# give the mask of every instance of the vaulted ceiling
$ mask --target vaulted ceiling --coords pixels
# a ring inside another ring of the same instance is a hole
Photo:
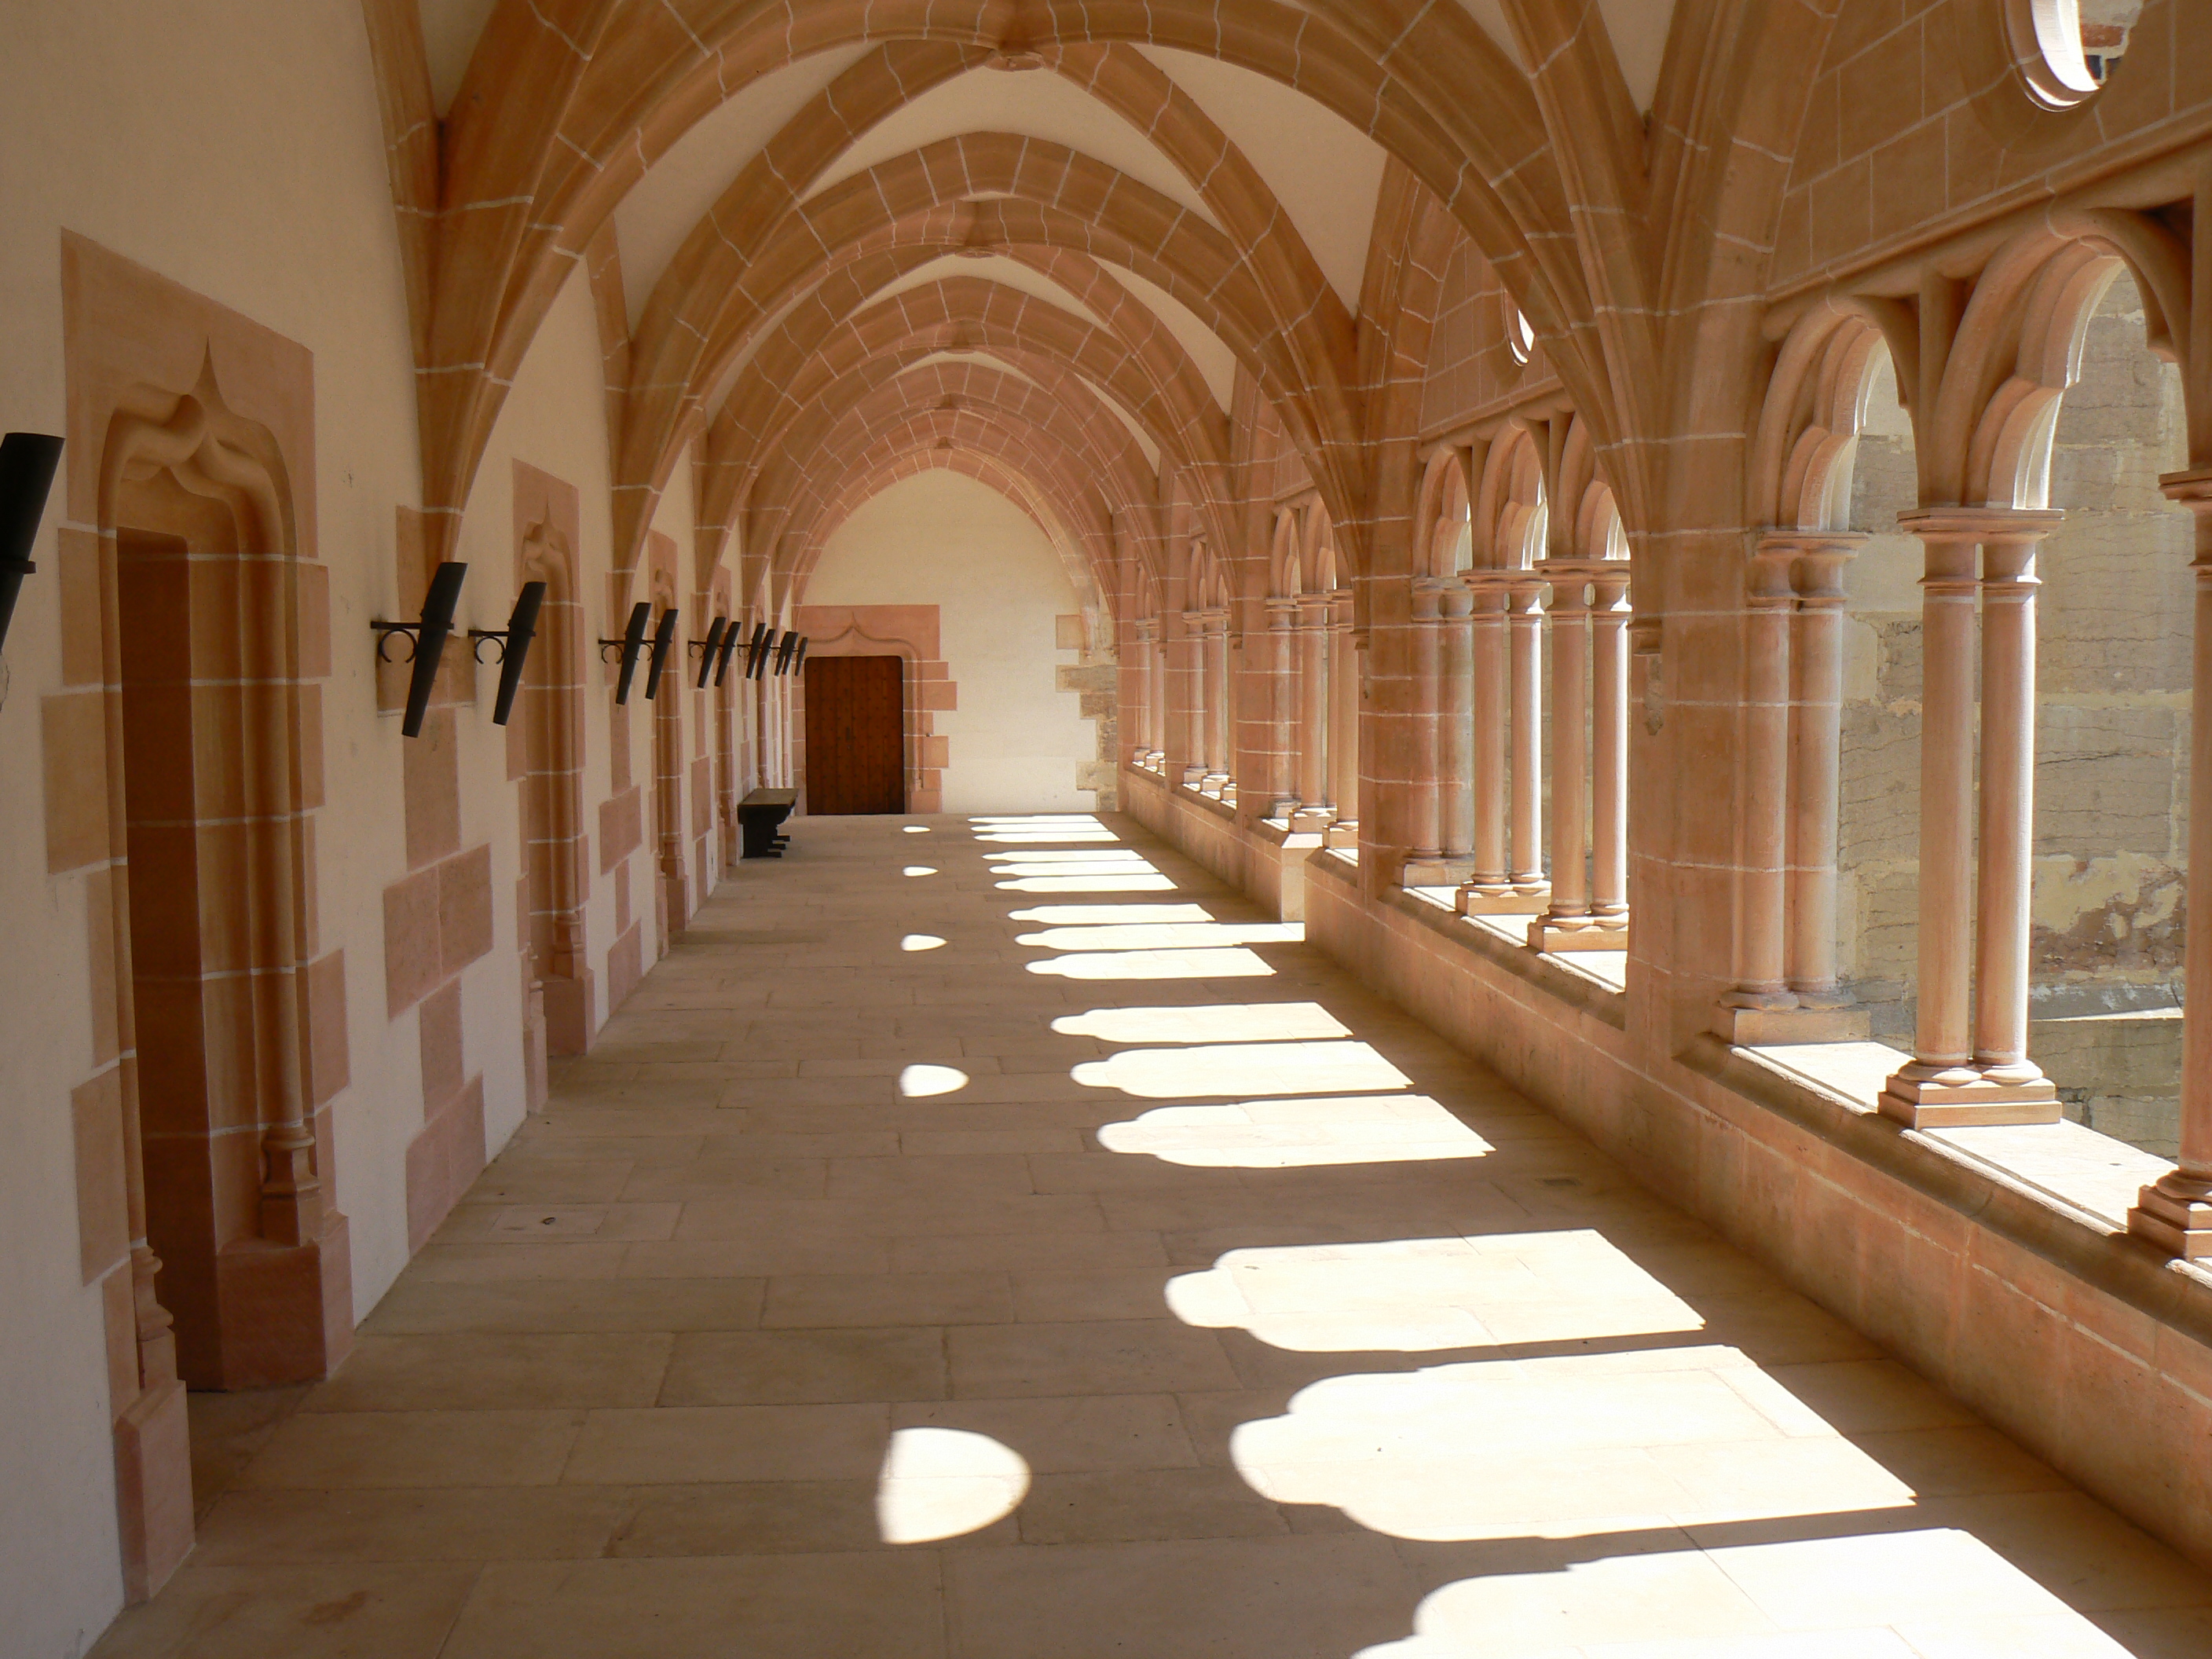
[[[370,0],[403,221],[414,236],[428,493],[462,501],[490,420],[553,291],[587,264],[608,330],[619,560],[633,562],[659,495],[685,454],[697,465],[702,562],[738,556],[746,596],[781,599],[840,516],[921,457],[1000,481],[1062,542],[1102,559],[1123,535],[1151,559],[1170,494],[1200,533],[1227,538],[1236,496],[1231,418],[1242,382],[1271,410],[1340,520],[1361,515],[1360,451],[1394,369],[1363,358],[1362,333],[1443,270],[1436,239],[1471,236],[1516,292],[1601,436],[1621,423],[1607,401],[1647,348],[1621,340],[1594,291],[1628,268],[1581,228],[1568,204],[1622,196],[1644,207],[1647,136],[1675,0],[1459,0],[1442,10],[1402,0],[1238,0],[1240,24],[1188,0],[1103,8],[1061,0],[886,0],[874,6],[763,0]],[[1548,131],[1563,109],[1603,114],[1620,142],[1582,131],[1589,155],[1568,163]]]

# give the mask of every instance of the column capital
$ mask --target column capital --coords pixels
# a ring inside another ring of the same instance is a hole
[[[1598,562],[1598,568],[1591,578],[1594,590],[1594,609],[1601,612],[1620,612],[1625,619],[1627,610],[1626,601],[1632,574],[1626,560],[1604,560]]]
[[[1326,626],[1331,607],[1331,593],[1327,591],[1301,593],[1295,601],[1301,627],[1317,630]]]
[[[1296,596],[1271,595],[1263,599],[1263,607],[1269,618],[1271,629],[1288,631],[1295,626],[1301,600]]]
[[[1158,640],[1160,625],[1157,617],[1137,620],[1133,624],[1137,641],[1140,643],[1154,643]]]
[[[1347,586],[1329,591],[1326,597],[1328,601],[1327,625],[1334,631],[1350,633],[1355,622],[1355,604],[1352,591]]]
[[[1539,562],[1534,568],[1553,588],[1550,609],[1554,615],[1573,615],[1588,611],[1586,588],[1601,575],[1603,561],[1573,558],[1548,558]]]
[[[1929,542],[2011,543],[2039,541],[2061,528],[2065,519],[2063,510],[1942,505],[1919,507],[1898,515],[1899,527]]]
[[[1410,586],[1413,620],[1421,623],[1438,620],[1443,594],[1449,588],[1458,585],[1451,580],[1431,576],[1412,578]]]
[[[2162,491],[2168,499],[2191,510],[2202,520],[2212,519],[2212,465],[2161,475],[2159,480]]]
[[[1771,550],[1789,561],[1789,581],[1801,606],[1838,607],[1848,599],[1841,585],[1841,569],[1859,552],[1869,538],[1866,533],[1840,531],[1769,531],[1761,532],[1761,552]]]

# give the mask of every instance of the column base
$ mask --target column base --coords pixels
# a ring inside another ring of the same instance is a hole
[[[1206,769],[1201,765],[1194,765],[1182,768],[1181,781],[1183,786],[1195,789],[1201,785],[1206,775]]]
[[[125,1603],[133,1606],[147,1601],[165,1584],[194,1546],[195,1530],[185,1387],[173,1379],[142,1395],[122,1412],[113,1425],[120,1547]]]
[[[1821,1008],[1802,1006],[1772,1010],[1723,1006],[1717,1012],[1713,1029],[1724,1041],[1739,1047],[1780,1046],[1870,1040],[1870,1016],[1866,1010],[1850,1007]]]
[[[1295,805],[1286,815],[1293,833],[1311,834],[1324,833],[1335,820],[1334,809],[1325,806],[1299,806]]]
[[[1528,942],[1530,949],[1541,952],[1562,952],[1626,951],[1628,944],[1626,924],[1607,924],[1593,918],[1556,918],[1547,915],[1537,918],[1530,926]]]
[[[1893,1076],[1877,1101],[1881,1112],[1909,1127],[1927,1128],[2033,1125],[2059,1122],[2063,1114],[2056,1088],[2047,1079],[1997,1083],[1966,1066],[1938,1069],[1909,1066]],[[1917,1069],[1931,1074],[1917,1077],[1908,1074]]]
[[[2162,1183],[2154,1183],[2141,1189],[2138,1204],[2128,1212],[2128,1229],[2130,1235],[2145,1240],[2167,1255],[2188,1261],[2212,1257],[2212,1194],[2170,1192]]]
[[[1404,868],[1401,884],[1407,887],[1462,886],[1471,872],[1470,861],[1465,858],[1441,857],[1409,859]]]
[[[1548,911],[1550,902],[1548,892],[1526,894],[1510,889],[1502,891],[1486,890],[1464,885],[1456,896],[1455,908],[1459,915],[1466,916],[1538,915]]]
[[[1325,832],[1324,843],[1328,848],[1355,851],[1358,844],[1358,826],[1357,821],[1340,819],[1331,823]]]
[[[547,1050],[558,1055],[581,1055],[588,1053],[594,1037],[595,987],[593,975],[587,969],[577,978],[549,978],[543,982]]]

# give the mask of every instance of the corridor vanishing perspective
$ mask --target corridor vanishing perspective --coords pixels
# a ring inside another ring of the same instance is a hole
[[[789,858],[734,869],[584,1056],[554,1061],[550,1094],[399,1276],[331,1376],[281,1396],[196,1395],[198,1547],[165,1589],[115,1624],[100,1659],[659,1659],[726,1652],[757,1659],[1970,1659],[1975,1656],[2179,1659],[2212,1650],[2212,1582],[1627,1175],[1613,1161],[1211,877],[1118,814],[810,819]]]

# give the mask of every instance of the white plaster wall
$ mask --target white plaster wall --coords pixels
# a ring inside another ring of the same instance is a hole
[[[621,633],[607,615],[612,533],[603,361],[588,278],[580,264],[562,288],[522,361],[486,448],[465,514],[458,556],[471,564],[462,608],[471,627],[504,628],[518,585],[514,569],[514,465],[518,459],[576,488],[579,496],[579,574],[587,641]],[[464,973],[464,1067],[483,1072],[488,1152],[495,1157],[525,1113],[515,887],[520,875],[520,789],[507,780],[506,733],[490,722],[497,670],[489,665],[479,675],[476,716],[459,722],[464,848],[491,843],[494,949]],[[604,1000],[606,951],[616,938],[613,875],[598,872],[598,808],[609,794],[612,710],[595,646],[587,643],[583,704],[583,825],[591,842],[586,947]],[[632,723],[633,782],[641,744],[647,741],[642,696],[635,692],[625,712]],[[632,869],[633,914],[643,877]]]
[[[395,1179],[367,1154],[419,1095],[412,1034],[387,1030],[383,1016],[380,889],[402,866],[397,764],[376,732],[366,617],[387,593],[394,504],[420,500],[408,325],[371,66],[356,0],[75,0],[8,6],[0,69],[0,428],[59,431],[64,420],[59,234],[70,229],[241,312],[313,351],[319,548],[332,573],[337,670],[325,690],[330,805],[319,817],[324,939],[347,947],[352,1085],[336,1106],[338,1204],[352,1216],[360,1308],[405,1231]],[[79,1285],[69,1089],[90,1071],[89,997],[82,877],[46,875],[39,699],[59,687],[54,541],[58,489],[0,671],[0,914],[21,947],[0,958],[0,1647],[27,1659],[66,1659],[90,1644],[119,1604],[105,1347],[95,1292]]]
[[[941,647],[957,689],[958,709],[936,716],[936,731],[950,738],[943,799],[946,812],[1058,811],[1091,809],[1096,798],[1076,788],[1079,767],[1097,758],[1095,726],[1080,717],[1079,694],[1057,690],[1055,669],[1077,659],[1055,648],[1055,617],[1077,611],[1079,602],[1057,553],[1032,519],[999,493],[963,474],[933,470],[902,480],[865,503],[832,535],[800,603],[823,605],[935,605],[940,607]]]

